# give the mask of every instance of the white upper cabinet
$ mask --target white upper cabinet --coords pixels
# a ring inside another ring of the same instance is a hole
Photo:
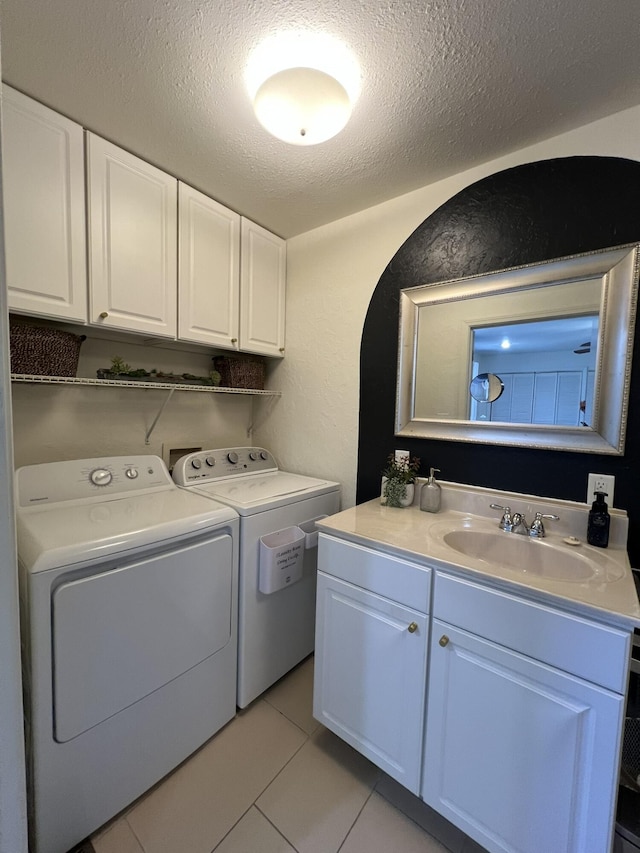
[[[177,293],[177,180],[142,160],[91,133],[87,133],[88,212],[89,216],[90,324],[172,338],[176,337]]]
[[[242,216],[241,223],[240,345],[242,351],[282,357],[284,353],[286,259],[286,245],[285,241]]]
[[[3,120],[2,143],[6,260],[9,310],[69,321],[87,322],[87,306],[83,130],[80,126],[3,84]]]
[[[183,183],[179,183],[179,277],[178,335],[179,339],[227,349],[238,349],[240,236],[240,216],[222,205]]]

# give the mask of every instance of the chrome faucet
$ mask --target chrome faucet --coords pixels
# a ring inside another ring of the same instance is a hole
[[[503,515],[499,523],[500,529],[519,535],[527,535],[533,538],[544,538],[546,534],[543,523],[543,519],[555,520],[559,520],[559,516],[552,514],[544,514],[536,511],[534,520],[530,527],[528,527],[524,514],[519,512],[511,513],[510,507],[491,503],[490,508],[502,510]]]
[[[559,516],[552,514],[544,514],[540,512],[536,512],[534,520],[529,531],[529,535],[533,538],[545,538],[545,529],[543,523],[543,519],[559,521]]]

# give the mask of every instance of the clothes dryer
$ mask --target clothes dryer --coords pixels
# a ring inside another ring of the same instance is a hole
[[[232,447],[188,454],[179,459],[173,470],[174,481],[181,486],[232,507],[240,517],[240,541],[237,704],[242,709],[314,650],[317,537],[314,521],[340,511],[340,491],[338,483],[280,471],[272,454],[261,447]],[[301,534],[304,540],[296,569],[298,579],[283,577],[281,586],[263,578],[266,564],[275,552],[280,560],[290,559],[291,552],[300,548]],[[279,540],[285,544],[280,550],[273,546]]]
[[[49,463],[22,467],[16,473],[16,506],[28,740],[31,853],[64,853],[133,801],[199,747],[236,713],[238,516],[231,508],[176,487],[161,459],[154,456],[126,456]]]

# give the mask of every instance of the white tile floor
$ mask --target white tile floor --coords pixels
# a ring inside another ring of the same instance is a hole
[[[95,853],[294,853],[374,853],[401,850],[405,853],[471,853],[483,850],[444,821],[437,834],[447,844],[446,848],[418,824],[425,823],[426,807],[313,719],[311,712],[313,661],[311,657],[242,712],[179,768],[91,839]]]

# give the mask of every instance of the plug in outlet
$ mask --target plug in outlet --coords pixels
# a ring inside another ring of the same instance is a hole
[[[589,473],[588,478],[587,503],[591,503],[595,500],[594,493],[598,491],[606,493],[607,497],[605,499],[608,506],[612,507],[614,498],[615,476],[611,475]]]
[[[408,465],[410,458],[410,452],[405,450],[395,450],[394,459],[395,457],[395,462],[400,464],[404,463],[404,464]]]

